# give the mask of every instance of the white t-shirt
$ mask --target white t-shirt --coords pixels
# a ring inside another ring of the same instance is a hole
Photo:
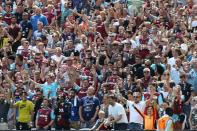
[[[172,66],[170,67],[172,67],[175,65],[176,61],[174,57],[168,59],[168,64]]]
[[[80,43],[75,46],[75,51],[76,51],[80,52],[83,48],[84,50],[84,47],[82,43]]]
[[[124,107],[120,104],[119,103],[115,103],[115,105],[114,106],[110,105],[109,106],[108,111],[109,115],[114,116],[112,117],[116,118],[120,115],[122,115],[122,118],[118,121],[116,122],[119,123],[128,123],[127,117],[126,114]]]
[[[51,56],[51,59],[57,62],[58,64],[61,60],[64,61],[65,58],[66,58],[65,56],[61,55],[60,56],[55,55]],[[63,59],[63,60],[62,59]]]
[[[21,54],[22,52],[23,50],[24,52],[24,47],[22,45],[18,47],[16,54]],[[31,50],[32,48],[32,46],[30,46],[29,45],[28,50]]]
[[[129,118],[130,116],[130,119],[129,123],[136,123],[143,124],[143,119],[141,115],[135,110],[137,109],[134,109],[133,105],[140,111],[143,113],[145,109],[146,105],[146,102],[145,101],[141,101],[138,103],[137,104],[133,102],[129,101],[127,101],[127,107],[129,107],[130,114]]]

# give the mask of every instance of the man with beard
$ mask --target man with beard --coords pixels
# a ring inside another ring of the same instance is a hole
[[[7,102],[6,103],[5,96],[4,92],[0,92],[0,130],[8,130],[7,117],[9,109],[9,105],[10,106]]]
[[[42,108],[38,110],[37,116],[36,119],[36,128],[40,130],[44,129],[45,130],[50,130],[51,127],[53,123],[54,119],[55,118],[54,113],[50,107],[49,106],[49,101],[48,99],[44,99],[42,104]]]
[[[61,130],[65,129],[66,130],[70,130],[70,121],[69,121],[71,114],[71,104],[67,99],[66,97],[66,100],[64,96],[59,96],[59,98],[57,100],[57,108],[55,108],[54,112],[56,117],[55,118],[55,129],[57,130]]]

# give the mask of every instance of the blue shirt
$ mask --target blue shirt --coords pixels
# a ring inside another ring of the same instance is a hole
[[[197,93],[197,71],[193,69],[189,72],[189,73],[188,77],[187,82],[192,85],[194,92]]]
[[[35,31],[34,31],[33,35],[33,39],[36,40],[37,38],[43,36],[41,35],[46,35],[47,32],[44,30],[41,31],[37,30]]]
[[[85,121],[90,121],[91,119],[92,118],[93,118],[96,111],[96,109],[100,107],[100,102],[98,98],[94,96],[95,97],[91,97],[85,96],[87,97],[83,97],[80,102],[80,106],[82,106],[82,115]]]
[[[74,99],[72,99],[70,100],[71,104],[71,119],[70,117],[71,121],[79,121],[80,120],[79,113],[79,106],[80,102],[79,104],[80,101],[77,97],[76,104],[75,106],[74,103]]]
[[[21,20],[20,25],[22,28],[21,27],[22,37],[27,38],[30,30],[32,30],[32,25],[30,21],[22,21]]]
[[[57,87],[58,89],[58,85],[55,81],[54,83],[52,83],[49,85],[48,83],[42,84],[40,84],[40,86],[43,91],[43,96],[46,98],[48,98],[48,94],[50,90],[50,93],[49,98],[53,98],[56,97]]]
[[[45,16],[41,14],[42,15],[37,15],[31,16],[30,21],[32,25],[33,29],[33,31],[37,30],[37,25],[38,21],[42,22],[44,26],[48,25],[48,21],[46,17],[47,16]]]

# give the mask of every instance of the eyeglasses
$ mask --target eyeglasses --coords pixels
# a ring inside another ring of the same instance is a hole
[[[168,75],[169,76],[171,74],[164,74],[164,76]]]
[[[149,73],[151,71],[144,71],[144,73]]]

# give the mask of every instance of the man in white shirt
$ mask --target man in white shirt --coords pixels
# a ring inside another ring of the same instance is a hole
[[[29,54],[27,53],[30,53],[32,46],[31,48],[31,44],[30,46],[29,43],[25,38],[24,41],[21,40],[22,45],[18,47],[16,54],[20,54],[25,56]]]
[[[56,47],[56,52],[52,57],[51,55],[51,59],[55,61],[57,63],[59,63],[65,60],[66,57],[63,55],[62,56],[62,51],[61,47]]]
[[[133,94],[134,101],[130,101],[125,99],[123,99],[124,103],[126,103],[128,108],[129,108],[129,112],[130,112],[129,116],[129,120],[128,129],[131,130],[143,130],[143,118],[134,107],[135,106],[139,111],[143,113],[147,104],[148,102],[149,104],[151,97],[149,100],[145,101],[141,101],[141,96],[142,96],[140,91],[136,90]]]
[[[109,105],[110,103],[108,110],[109,115],[108,119],[109,123],[107,124],[111,123],[114,124],[114,130],[126,130],[127,128],[128,121],[127,118],[125,110],[123,106],[124,105],[120,105],[122,104],[116,102],[116,98],[115,95],[110,95],[109,97],[108,95]]]

